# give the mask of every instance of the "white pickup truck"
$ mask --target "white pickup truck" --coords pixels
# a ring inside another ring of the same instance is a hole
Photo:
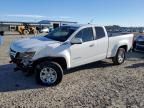
[[[97,26],[88,24],[89,25],[79,25],[63,26],[58,28],[51,32],[47,35],[42,37],[37,37],[27,38],[19,40],[17,40],[11,43],[10,50],[11,63],[15,63],[18,67],[15,69],[19,69],[25,72],[31,73],[32,72],[36,72],[36,81],[40,84],[48,86],[56,85],[56,84],[60,83],[63,77],[63,71],[72,68],[82,65],[105,59],[108,58],[112,58],[113,63],[117,65],[121,64],[124,62],[125,58],[125,53],[131,49],[133,41],[133,34],[121,35],[109,37],[105,28],[105,27],[101,26]]]

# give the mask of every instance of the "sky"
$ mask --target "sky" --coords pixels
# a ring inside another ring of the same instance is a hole
[[[100,25],[110,25],[131,26],[144,26],[144,0],[1,0],[0,3],[1,4],[0,9],[0,21],[31,21],[50,20],[75,21],[79,23],[85,24],[88,23],[92,23]]]

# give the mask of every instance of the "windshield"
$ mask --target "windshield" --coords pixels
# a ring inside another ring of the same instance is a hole
[[[63,42],[67,40],[71,35],[73,33],[79,28],[77,27],[64,26],[62,27],[57,28],[51,32],[47,35],[45,37],[49,38],[50,39]]]

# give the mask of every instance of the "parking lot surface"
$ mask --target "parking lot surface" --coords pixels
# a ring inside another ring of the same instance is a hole
[[[0,108],[25,107],[35,107],[33,108],[40,107],[44,108],[59,107],[64,107],[68,108],[75,107],[84,107],[107,108],[126,108],[124,107],[131,108],[140,108],[138,107],[144,108],[144,53],[134,52],[133,54],[132,52],[127,54],[127,59],[125,63],[119,66],[114,66],[110,59],[97,62],[93,63],[83,66],[72,69],[65,73],[63,80],[60,84],[54,87],[45,87],[35,84],[35,76],[25,77],[21,71],[15,72],[14,73],[13,69],[15,65],[9,63],[9,56],[8,54],[9,50],[9,46],[12,40],[24,37],[26,36],[12,35],[4,36],[5,40],[4,45],[0,47]]]

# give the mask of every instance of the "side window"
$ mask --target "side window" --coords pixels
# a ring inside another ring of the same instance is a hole
[[[76,36],[77,38],[81,38],[83,42],[86,42],[94,40],[94,37],[92,28],[85,28],[81,30]]]
[[[96,39],[100,39],[104,37],[105,37],[105,33],[103,28],[101,27],[95,27],[96,35]]]

